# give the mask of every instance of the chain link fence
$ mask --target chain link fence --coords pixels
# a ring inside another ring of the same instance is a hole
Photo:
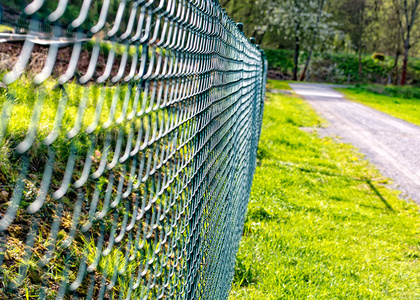
[[[262,52],[227,15],[216,0],[151,0],[53,1],[36,0],[22,6],[20,1],[3,2],[0,11],[0,75],[2,79],[0,90],[0,299],[226,299],[229,292],[256,162],[256,154],[260,133],[265,89],[266,63]]]

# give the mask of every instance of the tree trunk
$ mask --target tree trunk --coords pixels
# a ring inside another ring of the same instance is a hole
[[[318,34],[319,23],[320,23],[324,5],[325,0],[321,0],[319,3],[319,7],[316,24],[315,27],[315,31],[312,37],[312,41],[311,46],[305,65],[304,69],[300,77],[300,81],[303,81],[305,78],[306,73],[308,69],[311,58]]]
[[[402,14],[400,11],[400,6],[398,2],[394,0],[394,5],[396,8],[399,21],[399,25],[401,30],[402,35],[402,39],[404,42],[404,54],[402,70],[401,77],[401,85],[406,85],[407,81],[407,72],[408,58],[409,50],[411,46],[410,42],[411,32],[413,28],[415,21],[417,17],[417,9],[420,4],[420,0],[411,1],[411,8],[407,0],[404,0],[402,9],[405,17],[405,23],[402,19]]]
[[[307,70],[308,69],[312,54],[313,50],[311,49],[308,54],[308,57],[306,61],[305,66],[302,72],[299,80],[302,81],[304,81]]]
[[[361,81],[363,73],[362,57],[362,48],[363,47],[359,46],[359,81]]]
[[[400,54],[400,50],[398,46],[397,49],[395,56],[394,67],[393,65],[395,79],[394,80],[394,84],[397,85],[398,85],[399,70],[398,65],[399,58]]]
[[[300,43],[299,38],[297,35],[295,38],[295,42],[294,59],[294,64],[292,80],[295,81],[297,81],[298,65],[299,57],[300,47]]]
[[[401,78],[401,84],[402,86],[406,85],[407,77],[407,69],[408,59],[409,45],[406,41],[404,48],[404,56],[402,69]]]

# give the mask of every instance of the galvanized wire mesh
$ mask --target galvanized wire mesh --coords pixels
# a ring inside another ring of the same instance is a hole
[[[0,299],[18,299],[30,296],[40,299],[227,299],[254,171],[262,117],[266,67],[262,53],[224,12],[217,1],[194,0],[84,1],[53,1],[35,0],[19,9],[21,1],[4,2],[0,9],[2,28],[0,35],[0,69],[3,85],[0,89],[1,120],[0,125]]]

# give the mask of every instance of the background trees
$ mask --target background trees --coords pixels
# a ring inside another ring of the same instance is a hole
[[[386,61],[377,66],[383,67],[383,72],[388,80],[405,84],[408,76],[413,84],[413,76],[420,73],[420,67],[414,57],[420,56],[420,44],[416,42],[420,37],[419,27],[420,23],[419,12],[420,0],[221,0],[221,3],[235,20],[244,23],[246,34],[255,38],[266,49],[287,49],[292,57],[293,69],[290,73],[291,78],[303,80],[306,76],[306,71],[312,66],[311,59],[315,56],[315,63],[320,55],[345,53],[357,56],[357,70],[355,74],[346,69],[345,73],[352,74],[351,79],[357,81],[365,80],[368,72],[366,59],[376,52],[386,54]]]
[[[406,84],[407,74],[407,69],[409,50],[413,46],[412,41],[412,36],[413,30],[415,26],[415,22],[418,17],[418,9],[420,2],[420,0],[393,0],[393,7],[395,11],[397,18],[402,37],[404,48],[404,56],[402,69],[402,73],[401,84],[404,85]]]

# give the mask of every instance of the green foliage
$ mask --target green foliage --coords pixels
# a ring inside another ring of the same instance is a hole
[[[417,262],[420,252],[418,239],[420,219],[418,206],[398,198],[397,193],[384,186],[387,181],[349,145],[338,143],[330,138],[320,138],[315,134],[308,134],[298,127],[317,127],[323,122],[305,102],[296,97],[269,94],[266,104],[263,127],[259,151],[259,166],[256,172],[250,200],[243,239],[239,251],[236,271],[230,299],[265,299],[269,300],[286,299],[416,299],[420,297],[420,266]]]
[[[408,77],[411,82],[409,82],[413,85],[420,86],[420,60],[419,58],[411,57],[408,62]]]
[[[269,10],[268,8],[271,3],[275,1],[271,0],[258,1],[250,0],[245,0],[237,1],[225,0],[221,0],[220,3],[226,10],[228,16],[232,18],[235,22],[239,22],[244,24],[244,31],[247,37],[255,37],[258,44],[260,44],[264,35],[264,29],[267,25],[267,20],[266,15]]]
[[[267,58],[269,69],[274,69],[282,72],[287,74],[292,72],[293,68],[293,51],[291,50],[275,49],[268,49],[264,50]]]
[[[338,89],[340,92],[344,93],[349,100],[356,101],[389,114],[393,116],[415,124],[420,125],[420,88],[409,87],[407,86],[403,87],[387,86],[371,86],[359,86],[354,88]]]
[[[346,83],[350,74],[350,82],[371,83],[386,83],[392,71],[394,63],[394,58],[389,56],[385,56],[383,61],[373,58],[373,56],[363,55],[362,58],[363,74],[361,79],[359,76],[359,58],[357,54],[341,53],[315,53],[310,65],[311,81],[341,83]],[[265,49],[269,69],[278,71],[287,76],[291,76],[293,68],[293,51],[281,49]],[[410,58],[408,66],[408,73],[411,84],[420,84],[420,59]],[[308,53],[302,52],[300,58],[299,64],[302,66],[305,62]]]
[[[127,46],[120,43],[107,41],[99,41],[100,52],[103,56],[107,58],[109,54],[109,53],[112,49],[114,50],[116,55],[122,56],[125,51]],[[143,46],[136,46],[130,45],[132,46],[128,46],[128,55],[129,57],[133,57],[136,51],[136,48],[138,53],[141,53],[142,47]],[[90,53],[93,49],[94,45],[99,42],[95,39],[92,39],[83,45],[85,50],[86,49]]]
[[[382,63],[373,59],[368,56],[362,56],[363,74],[361,79],[359,76],[359,59],[357,54],[348,54],[324,53],[319,55],[319,59],[311,65],[311,70],[319,70],[324,64],[326,67],[333,65],[342,72],[344,76],[342,80],[332,81],[335,82],[343,82],[343,80],[347,80],[349,73],[351,82],[376,82],[380,83],[386,80],[392,66],[392,60],[390,57],[387,62]],[[321,77],[316,80],[319,81],[330,81],[328,77]],[[317,64],[318,60],[323,65]]]
[[[19,157],[12,149],[16,148],[19,143],[23,141],[31,126],[31,120],[33,109],[38,105],[42,105],[42,111],[36,133],[37,138],[29,151],[31,158],[31,165],[34,170],[41,172],[48,156],[48,150],[42,142],[53,130],[54,119],[60,102],[66,99],[66,108],[62,121],[60,133],[53,145],[56,156],[61,158],[56,163],[56,169],[65,168],[65,163],[70,153],[70,146],[71,142],[81,153],[86,152],[90,145],[90,140],[86,130],[93,122],[100,94],[104,96],[103,105],[99,119],[100,124],[105,123],[109,116],[114,94],[119,90],[116,116],[120,115],[127,90],[127,85],[120,88],[114,87],[109,87],[102,89],[95,85],[81,86],[73,82],[64,85],[63,89],[56,88],[56,81],[47,79],[37,91],[28,78],[21,78],[6,89],[0,89],[0,110],[6,106],[11,107],[10,118],[5,135],[5,141],[0,148],[0,176],[12,187],[18,175],[20,162]],[[80,102],[86,96],[86,106],[82,122],[82,128],[75,138],[70,142],[66,134],[74,127]],[[101,127],[96,129],[98,138],[96,149],[101,152],[100,143],[105,137],[105,130]],[[109,129],[113,139],[111,145],[115,145],[119,129],[113,125]],[[128,110],[133,107],[130,103]],[[79,169],[74,174],[78,175]],[[123,128],[128,131],[129,127]],[[13,98],[13,103],[9,101]]]
[[[303,0],[292,1],[288,0],[265,0],[255,1],[221,0],[221,5],[225,7],[228,13],[235,21],[244,23],[247,36],[255,36],[263,48],[286,49],[283,53],[295,48],[296,38],[300,39],[299,44],[301,50],[307,51],[313,46],[315,52],[321,53],[332,50],[337,53],[344,52],[352,54],[358,54],[360,50],[363,55],[369,56],[376,51],[385,56],[369,57],[364,57],[364,60],[372,59],[376,63],[383,61],[385,65],[382,69],[389,69],[393,64],[397,48],[400,54],[404,47],[401,37],[401,30],[398,18],[404,15],[397,12],[394,4],[403,2],[387,0],[380,1],[360,0],[346,0],[326,1],[321,17],[316,39],[313,42],[313,35],[315,27],[316,9],[321,1]],[[330,69],[340,67],[340,61],[336,64],[331,64],[321,73],[330,74],[329,77],[339,78],[350,75],[353,82],[387,82],[387,78],[382,78],[382,70],[378,75],[368,71],[367,77],[359,78],[357,65],[356,72],[346,72],[345,68],[335,73]],[[278,71],[285,73],[291,73],[291,56],[284,57],[277,53],[272,53],[268,56],[280,56],[269,64]],[[413,43],[415,34],[418,30],[418,19],[415,20],[413,28],[409,62],[420,54],[420,43]],[[420,84],[420,70],[416,68],[409,68],[408,73],[411,84]],[[390,58],[389,56],[393,56],[392,63],[388,63]],[[300,60],[300,70],[304,60]],[[399,60],[399,66],[403,63]]]
[[[252,263],[248,260],[246,255],[242,255],[238,254],[235,267],[234,280],[234,281],[238,286],[243,287],[250,286],[248,285],[255,284],[258,280],[258,275],[256,271],[255,273],[255,268],[253,268]]]
[[[346,69],[347,65],[343,63],[339,63],[334,59],[329,58],[331,57],[326,57],[322,55],[315,55],[311,62],[310,69],[310,78],[312,81],[331,82],[342,83],[348,80],[348,74],[346,77],[346,72],[348,72]]]

